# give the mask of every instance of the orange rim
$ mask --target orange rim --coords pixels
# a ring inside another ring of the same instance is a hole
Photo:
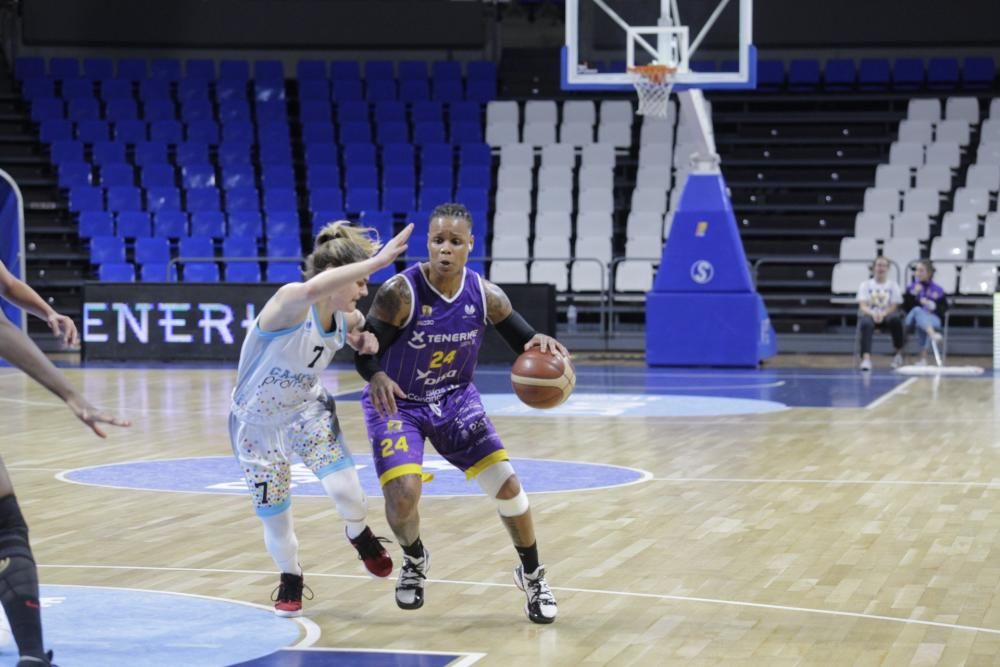
[[[633,66],[628,68],[628,72],[637,74],[647,79],[655,84],[662,84],[667,77],[676,73],[677,68],[665,65],[644,65],[640,66]]]

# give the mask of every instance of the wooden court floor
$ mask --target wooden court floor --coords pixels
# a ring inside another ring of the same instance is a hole
[[[649,471],[651,478],[641,483],[606,489],[535,495],[532,500],[542,557],[559,600],[560,617],[553,626],[534,626],[522,614],[523,595],[510,584],[515,555],[490,503],[481,498],[425,498],[422,503],[423,537],[434,558],[424,608],[413,613],[396,609],[393,582],[364,578],[331,503],[323,498],[296,498],[293,503],[307,582],[316,594],[306,613],[323,630],[316,646],[485,653],[479,665],[1000,665],[1000,394],[991,375],[981,379],[915,379],[867,408],[799,408],[763,414],[722,417],[547,418],[495,417],[495,422],[513,456],[615,464]],[[99,442],[43,390],[10,368],[0,369],[0,406],[5,430],[0,448],[27,517],[43,584],[74,584],[172,591],[266,604],[277,580],[247,496],[125,490],[65,483],[54,478],[60,471],[107,463],[229,454],[226,418],[232,369],[71,369],[67,373],[91,397],[132,417],[136,426]],[[352,451],[367,451],[359,404],[341,401],[338,409]],[[380,498],[371,498],[370,520],[377,532],[389,535]],[[344,369],[329,376],[340,391],[361,387],[354,373]]]

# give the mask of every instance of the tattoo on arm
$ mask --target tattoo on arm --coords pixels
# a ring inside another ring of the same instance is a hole
[[[412,302],[412,295],[406,279],[400,276],[395,276],[380,287],[377,293],[371,308],[369,314],[378,319],[398,327],[404,323],[409,315]]]
[[[487,318],[491,324],[495,324],[504,320],[513,312],[512,306],[509,299],[502,289],[490,281],[483,280],[486,298]]]

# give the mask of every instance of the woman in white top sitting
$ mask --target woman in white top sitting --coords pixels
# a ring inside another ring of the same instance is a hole
[[[903,364],[902,352],[905,342],[903,314],[900,308],[903,301],[902,290],[896,282],[888,278],[890,263],[886,257],[877,257],[873,265],[873,277],[860,284],[856,299],[859,305],[860,349],[862,360],[860,366],[861,371],[870,371],[872,367],[871,357],[872,339],[876,329],[890,332],[895,352],[891,365],[895,369]]]

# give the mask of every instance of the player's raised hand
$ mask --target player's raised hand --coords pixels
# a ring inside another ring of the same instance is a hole
[[[569,351],[559,341],[552,337],[541,333],[536,333],[524,346],[525,351],[537,346],[542,353],[560,354],[565,357],[569,357]]]
[[[75,345],[79,343],[78,331],[74,322],[70,317],[58,313],[54,313],[47,320],[48,325],[55,335],[62,338],[64,346]]]
[[[365,331],[352,331],[347,334],[347,344],[362,355],[374,355],[378,353],[379,349],[378,339],[371,332]]]
[[[395,236],[381,248],[374,258],[380,267],[385,267],[394,262],[407,248],[407,242],[414,228],[414,223],[409,223],[400,233]]]
[[[395,397],[406,398],[406,395],[395,381],[393,381],[385,372],[378,372],[371,379],[369,385],[369,396],[373,406],[380,415],[388,417],[397,413],[397,407]]]
[[[106,438],[106,433],[100,428],[99,424],[108,424],[121,427],[128,427],[132,425],[129,420],[111,415],[97,408],[91,404],[86,399],[81,396],[73,396],[65,400],[67,404],[81,422],[85,424],[97,435],[102,438]]]

